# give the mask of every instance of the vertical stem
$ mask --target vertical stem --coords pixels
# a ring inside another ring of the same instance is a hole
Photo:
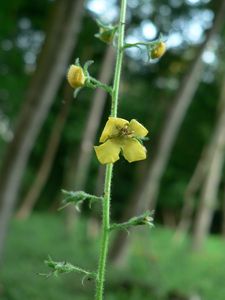
[[[97,277],[96,296],[96,300],[102,300],[103,298],[104,289],[105,273],[106,262],[108,249],[109,239],[110,216],[110,207],[111,185],[113,165],[113,164],[107,164],[106,169],[105,181],[104,192],[103,206],[102,227],[102,236],[100,253],[98,271]]]
[[[114,78],[114,82],[112,96],[111,117],[117,117],[118,100],[120,81],[121,72],[123,56],[124,37],[124,33],[126,17],[126,10],[127,0],[121,0],[121,7],[119,24],[118,31],[118,37],[117,54],[116,65]]]
[[[113,164],[107,164],[106,169],[105,181],[104,188],[103,211],[102,222],[102,230],[101,245],[96,285],[96,300],[103,300],[106,261],[107,257],[109,240],[110,216],[110,207],[111,189],[111,185],[113,168]],[[127,0],[121,0],[121,4],[120,17],[118,29],[118,37],[117,54],[115,71],[113,89],[112,94],[111,117],[117,117],[118,101],[121,71],[123,58],[124,34],[126,15],[126,10]]]

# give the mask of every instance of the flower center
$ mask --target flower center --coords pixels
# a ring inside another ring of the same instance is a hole
[[[125,126],[119,129],[119,132],[118,136],[121,137],[125,137],[129,138],[133,137],[133,135],[134,131],[132,131],[129,129],[129,125],[127,123]]]

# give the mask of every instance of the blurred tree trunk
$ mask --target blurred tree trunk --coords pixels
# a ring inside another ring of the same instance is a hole
[[[99,196],[102,195],[102,192],[104,188],[105,171],[105,167],[103,165],[99,165],[98,172],[96,178],[96,182],[95,187],[94,194]]]
[[[214,134],[215,135],[213,147],[213,155],[208,168],[201,192],[200,201],[196,215],[193,234],[192,247],[194,250],[198,250],[202,248],[204,242],[209,231],[213,216],[215,210],[216,202],[218,195],[219,186],[221,179],[223,167],[225,156],[225,136],[224,132],[225,124],[225,79],[222,84],[221,99],[221,103],[219,111],[219,115]]]
[[[52,167],[59,145],[61,137],[62,132],[68,115],[71,102],[73,98],[71,93],[71,89],[67,83],[64,92],[64,99],[60,110],[56,118],[53,128],[49,137],[48,142],[41,164],[34,182],[31,187],[28,191],[17,213],[17,217],[23,219],[29,217],[31,213],[33,208],[37,201],[45,185],[51,171]]]
[[[127,232],[123,231],[118,231],[112,244],[110,248],[109,257],[109,259],[118,265],[121,265],[125,263],[125,258],[129,248],[128,236]],[[135,202],[137,201],[140,190],[139,191],[143,178],[147,171],[146,166],[146,165],[143,160],[142,162],[141,161],[137,166],[136,173],[135,171],[136,176],[137,188],[135,188],[133,194],[132,192],[131,197],[129,200],[127,207],[124,211],[122,217],[120,221],[123,222],[134,216],[136,212],[137,203]]]
[[[222,202],[222,235],[224,239],[225,237],[225,189],[224,187],[224,192]]]
[[[200,48],[196,57],[185,77],[184,77],[176,94],[170,111],[163,125],[159,139],[158,146],[151,160],[148,170],[143,175],[140,185],[137,185],[137,190],[134,194],[136,198],[132,200],[130,205],[124,215],[128,218],[141,213],[147,209],[153,210],[155,207],[160,185],[161,179],[166,167],[179,130],[199,84],[201,78],[203,67],[202,55],[214,37],[221,29],[224,22],[225,10],[225,1],[222,1],[217,13],[212,27],[208,33],[205,41]],[[125,235],[119,232],[113,244],[110,257],[116,262],[121,261],[121,257],[123,256],[123,248],[125,249]]]
[[[187,76],[183,79],[171,110],[163,125],[163,128],[159,137],[159,141],[156,150],[151,159],[149,170],[146,175],[138,200],[138,213],[142,212],[149,208],[151,210],[155,208],[156,202],[158,196],[161,179],[163,175],[169,160],[172,149],[176,140],[177,135],[188,109],[195,92],[198,86],[202,71],[203,65],[201,58],[202,54],[205,49],[205,45],[203,45],[200,50],[197,57],[192,66]]]
[[[209,144],[205,147],[191,179],[186,190],[184,197],[184,203],[183,208],[181,214],[181,218],[177,230],[175,234],[175,240],[180,240],[186,234],[190,227],[194,209],[194,198],[197,197],[196,193],[200,190],[202,185],[207,175],[214,156],[216,151],[215,144],[217,143],[219,131],[219,121],[211,137]],[[223,90],[221,93],[221,99],[219,103],[219,111],[223,105]],[[225,84],[225,81],[222,82]]]
[[[164,208],[161,213],[162,215],[163,222],[163,226],[170,228],[176,228],[176,217],[175,213],[173,209]]]
[[[76,151],[73,155],[74,157],[71,161],[66,176],[65,185],[65,189],[71,190],[84,190],[86,182],[89,171],[93,150],[93,146],[99,126],[103,112],[107,96],[106,92],[100,89],[97,89],[92,100],[92,105],[89,114],[87,118],[87,122],[85,127],[83,136],[78,154],[78,156]],[[101,70],[99,76],[99,80],[104,83],[109,84],[111,80],[113,75],[115,54],[113,47],[108,47],[104,57]],[[72,227],[73,229],[74,211],[71,207],[68,207],[67,212],[67,227],[69,231]]]
[[[181,213],[181,217],[174,237],[177,241],[184,237],[188,231],[191,225],[191,221],[192,219],[195,206],[195,201],[196,194],[199,190],[204,181],[204,179],[208,171],[210,163],[214,154],[214,147],[216,140],[216,130],[213,134],[210,143],[204,149],[197,165],[189,183],[186,189],[184,196],[184,200],[183,207]]]
[[[161,180],[167,165],[177,136],[188,109],[194,97],[194,95],[198,87],[201,77],[204,65],[202,59],[202,55],[212,40],[221,28],[224,23],[225,9],[225,1],[222,1],[217,13],[214,23],[207,36],[205,41],[199,50],[199,51],[195,60],[191,66],[189,71],[182,81],[179,89],[176,95],[172,106],[167,118],[166,119],[159,137],[159,143],[151,163],[142,189],[140,193],[140,198],[137,200],[138,206],[137,212],[140,213],[147,209],[154,209],[158,195]]]
[[[47,35],[44,48],[38,64],[36,73],[29,89],[27,97],[19,116],[13,139],[8,148],[1,171],[0,192],[0,260],[1,260],[4,241],[8,224],[16,201],[22,179],[27,163],[29,156],[38,134],[46,118],[63,77],[70,58],[76,43],[77,37],[80,29],[84,0],[58,0],[55,5],[55,13],[53,14],[51,26]]]

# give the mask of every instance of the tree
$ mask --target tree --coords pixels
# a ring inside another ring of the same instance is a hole
[[[72,98],[71,89],[67,84],[64,91],[64,99],[62,103],[61,109],[56,117],[51,133],[49,137],[47,146],[44,154],[34,182],[31,186],[26,195],[17,213],[17,218],[27,218],[31,214],[32,210],[38,199],[45,185],[51,171],[58,148],[60,141],[61,136],[69,111],[71,103]]]
[[[71,0],[58,0],[55,5],[55,10],[52,19],[52,23],[50,27],[42,53],[39,61],[37,70],[31,83],[26,99],[19,115],[18,120],[14,134],[14,138],[8,148],[1,171],[0,190],[0,209],[0,260],[1,260],[4,242],[8,225],[17,197],[24,172],[29,156],[38,134],[47,116],[64,74],[70,58],[76,43],[76,39],[80,29],[84,0],[79,0],[75,1]]]
[[[224,132],[225,124],[225,82],[223,79],[222,86],[221,95],[221,99],[219,105],[219,114],[218,119],[212,139],[212,144],[211,149],[213,149],[213,154],[209,163],[208,162],[208,167],[201,190],[200,200],[196,214],[194,227],[193,234],[192,247],[195,251],[201,249],[203,245],[210,228],[215,208],[218,195],[219,186],[221,179],[224,161],[225,159],[225,136]]]
[[[201,78],[203,67],[202,55],[212,40],[221,28],[224,23],[225,7],[225,1],[222,1],[217,13],[214,23],[207,36],[204,42],[200,48],[196,57],[187,74],[183,79],[174,100],[169,113],[163,125],[161,133],[159,137],[158,147],[157,148],[151,162],[142,188],[140,192],[140,195],[137,201],[138,205],[137,210],[139,213],[147,209],[154,209],[155,207],[159,191],[161,179],[169,160],[170,155],[180,128],[189,107],[193,99]]]
[[[216,141],[216,130],[212,135],[210,143],[204,148],[201,156],[198,163],[185,191],[184,196],[184,201],[179,224],[178,223],[177,229],[175,235],[175,240],[178,240],[187,233],[190,227],[194,211],[195,205],[195,201],[196,194],[199,190],[204,181],[204,179],[208,171],[209,165],[212,160],[214,153],[214,148]]]
[[[134,215],[139,214],[148,209],[154,210],[159,191],[161,179],[169,160],[171,152],[177,137],[179,130],[196,91],[200,80],[203,68],[202,54],[218,32],[220,31],[224,22],[225,8],[225,1],[222,1],[220,6],[218,9],[212,28],[210,29],[204,42],[201,46],[196,57],[182,81],[175,96],[169,113],[165,120],[159,137],[159,141],[148,168],[146,172],[143,172],[143,177],[132,197],[132,201],[124,215],[127,219]],[[122,257],[122,249],[126,248],[125,241],[126,236],[119,232],[115,240],[112,248],[111,257],[115,260],[120,260],[120,254]]]
[[[222,235],[225,239],[225,190],[224,188],[222,203]]]

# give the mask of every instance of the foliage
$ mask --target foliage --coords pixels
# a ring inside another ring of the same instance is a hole
[[[180,244],[174,243],[172,231],[157,227],[149,234],[146,230],[140,231],[140,227],[127,237],[131,240],[131,247],[126,258],[128,263],[125,267],[121,266],[111,268],[112,274],[108,274],[108,283],[106,287],[107,299],[111,300],[116,299],[127,300],[127,298],[134,300],[146,299],[155,300],[167,300],[168,293],[175,292],[181,295],[199,294],[203,300],[224,300],[225,292],[223,281],[225,275],[224,266],[225,261],[224,254],[224,242],[219,240],[216,236],[208,240],[204,253],[192,254],[189,248],[189,241],[187,240]],[[40,272],[44,274],[47,270],[45,266],[40,265],[40,261],[46,258],[46,253],[51,253],[54,259],[59,259],[63,256],[67,261],[72,257],[76,257],[73,261],[74,265],[84,262],[83,267],[94,267],[96,263],[96,254],[98,250],[98,238],[93,236],[87,237],[87,220],[81,219],[76,225],[73,235],[68,237],[65,232],[62,218],[47,214],[34,214],[28,221],[14,221],[12,225],[12,231],[8,241],[4,267],[1,274],[1,283],[0,296],[2,300],[25,300],[32,299],[36,300],[53,299],[57,300],[66,299],[74,299],[75,290],[77,299],[82,300],[90,299],[94,286],[92,281],[85,281],[82,287],[80,275],[72,274],[67,274],[54,278],[44,279],[36,274]]]

